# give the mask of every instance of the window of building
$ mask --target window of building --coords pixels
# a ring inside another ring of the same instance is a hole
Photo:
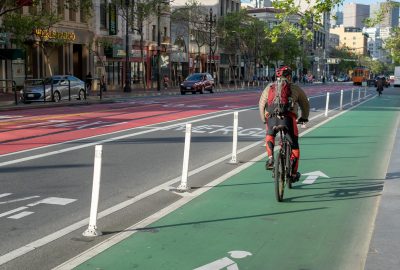
[[[156,25],[152,25],[152,41],[156,41]]]
[[[65,12],[64,0],[58,0],[57,5],[57,12],[59,16],[63,19],[64,19],[64,10]]]
[[[69,20],[72,21],[76,21],[76,11],[70,8],[68,10],[69,16]]]
[[[103,29],[107,29],[107,1],[105,0],[101,0],[100,5],[100,28]]]
[[[167,27],[164,27],[164,29],[163,36],[166,37],[167,37]]]
[[[45,11],[49,13],[51,10],[51,4],[50,0],[43,0],[42,3],[42,10]]]

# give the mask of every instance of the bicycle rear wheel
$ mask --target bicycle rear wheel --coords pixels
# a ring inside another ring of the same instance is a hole
[[[276,198],[278,202],[282,202],[284,193],[285,183],[285,174],[284,157],[279,153],[277,156],[274,167],[274,178],[275,192]]]
[[[286,143],[286,149],[285,153],[286,167],[285,173],[286,178],[285,178],[288,188],[291,189],[292,187],[291,177],[292,173],[292,168],[291,151],[291,147],[289,143]]]

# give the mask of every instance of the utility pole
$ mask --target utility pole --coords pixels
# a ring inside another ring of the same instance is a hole
[[[212,76],[212,28],[214,23],[215,25],[216,21],[216,15],[213,16],[213,9],[211,8],[210,7],[209,16],[210,17],[206,16],[206,20],[209,24],[209,55],[208,59],[207,72],[209,72]]]
[[[131,92],[131,66],[129,60],[130,53],[129,52],[129,14],[130,0],[125,0],[126,14],[126,42],[125,51],[126,55],[125,60],[125,66],[126,76],[125,81],[124,92]],[[134,5],[134,1],[132,1],[133,3]]]
[[[157,91],[160,91],[161,89],[161,52],[160,47],[161,47],[160,20],[161,13],[160,10],[160,3],[158,3],[157,6]]]

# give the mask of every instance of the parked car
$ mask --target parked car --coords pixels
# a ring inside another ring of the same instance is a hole
[[[78,78],[70,75],[55,75],[41,80],[26,80],[22,92],[22,102],[27,103],[35,102],[52,101],[52,90],[54,97],[54,101],[58,102],[64,99],[69,99],[69,95],[73,98],[83,100],[85,97],[85,83]]]
[[[384,76],[382,75],[378,76],[376,76],[374,80],[375,80],[374,86],[377,87],[377,83],[378,79],[382,79],[383,81],[384,88],[385,87],[389,87],[390,85],[390,80]]]
[[[215,85],[213,77],[208,73],[194,73],[190,75],[181,83],[180,88],[181,93],[183,96],[186,92],[190,92],[195,95],[198,91],[201,95],[206,90],[212,93]]]

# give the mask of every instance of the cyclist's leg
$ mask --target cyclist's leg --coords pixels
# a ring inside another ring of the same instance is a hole
[[[295,181],[297,181],[300,176],[300,174],[298,174],[298,169],[300,157],[300,152],[298,140],[298,130],[297,125],[296,118],[295,114],[291,113],[290,112],[287,118],[287,124],[288,130],[287,137],[291,145],[292,150],[291,155],[291,159],[293,163],[292,166],[292,176]]]
[[[265,138],[266,146],[266,150],[268,157],[268,159],[266,165],[266,169],[271,170],[272,170],[274,162],[274,158],[273,156],[274,152],[274,148],[276,132],[273,130],[273,126],[275,126],[277,121],[277,117],[270,117],[272,118],[268,118],[266,126],[266,140]]]

